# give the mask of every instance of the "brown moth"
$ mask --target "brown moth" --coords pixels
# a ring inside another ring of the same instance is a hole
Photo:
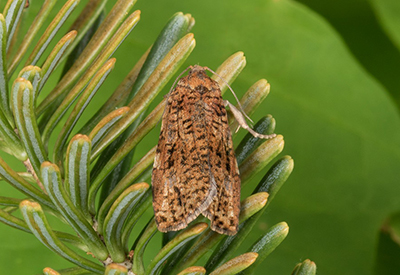
[[[155,157],[152,176],[153,196],[153,205],[157,227],[161,232],[176,231],[184,228],[201,214],[211,220],[211,229],[221,234],[233,235],[237,233],[239,223],[240,203],[240,181],[238,165],[234,153],[233,145],[225,105],[229,105],[240,125],[258,137],[265,138],[273,137],[275,135],[265,136],[254,132],[247,124],[242,114],[233,105],[223,101],[218,83],[210,78],[205,72],[206,67],[196,66],[192,67],[187,76],[180,79],[176,87],[168,96],[165,110],[162,119],[161,131]]]

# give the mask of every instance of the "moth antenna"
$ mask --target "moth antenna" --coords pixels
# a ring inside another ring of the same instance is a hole
[[[204,67],[204,68],[220,78],[227,86],[230,90],[234,96],[242,113],[247,119],[253,123],[254,123],[251,118],[247,115],[243,109],[241,104],[235,93],[227,81],[221,76],[211,69],[207,67]]]

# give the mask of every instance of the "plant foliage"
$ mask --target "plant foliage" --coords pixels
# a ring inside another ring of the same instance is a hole
[[[163,112],[165,100],[161,100],[156,107],[151,109],[150,105],[178,71],[195,47],[194,35],[190,31],[195,21],[190,14],[177,13],[167,22],[157,38],[109,98],[89,120],[82,113],[116,66],[113,54],[140,21],[140,11],[131,11],[136,0],[117,0],[108,14],[104,10],[106,0],[89,1],[80,13],[68,32],[59,41],[55,40],[70,15],[75,13],[80,0],[68,0],[40,34],[41,28],[57,1],[46,0],[25,35],[20,31],[30,4],[25,0],[9,0],[0,16],[0,149],[24,163],[26,171],[17,171],[0,157],[0,176],[24,195],[24,199],[0,197],[0,221],[17,229],[33,234],[48,248],[75,266],[62,270],[44,269],[44,274],[212,274],[250,274],[288,235],[288,226],[284,221],[272,226],[243,254],[237,255],[236,250],[244,242],[274,196],[292,172],[293,162],[290,156],[284,156],[273,163],[251,195],[243,199],[240,220],[240,229],[237,235],[229,237],[215,233],[200,218],[187,228],[177,233],[163,234],[163,245],[159,252],[151,257],[150,264],[145,264],[144,255],[146,247],[157,231],[154,219],[144,214],[151,207],[150,174],[155,152],[155,146],[131,165],[135,148],[158,123]],[[281,135],[265,142],[247,134],[236,149],[243,185],[250,185],[254,175],[265,170],[283,149],[284,143]],[[237,52],[224,61],[216,71],[226,82],[216,78],[224,92],[244,68],[246,61],[242,52]],[[246,114],[252,114],[269,92],[269,83],[263,79],[252,85],[240,101]],[[276,122],[269,114],[256,123],[255,130],[265,134],[274,132]],[[315,263],[307,261],[295,267],[293,274],[315,274]],[[68,225],[73,233],[56,231],[48,221],[49,214]],[[48,79],[62,69],[61,77],[53,89],[48,84]],[[84,126],[77,130],[76,124],[81,120],[85,121]],[[148,220],[144,228],[138,220]],[[238,126],[230,119],[232,130]],[[199,260],[205,261],[204,267],[198,266]],[[40,36],[38,42],[33,46],[35,36]],[[212,249],[212,255],[206,255]]]

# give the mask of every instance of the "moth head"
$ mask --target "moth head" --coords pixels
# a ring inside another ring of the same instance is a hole
[[[190,72],[192,73],[202,71],[204,71],[208,68],[204,67],[203,67],[199,65],[193,65],[195,66],[191,66],[191,70]]]

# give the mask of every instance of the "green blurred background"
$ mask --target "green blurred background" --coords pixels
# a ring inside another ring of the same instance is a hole
[[[87,119],[118,85],[143,53],[153,42],[167,20],[177,11],[192,14],[197,22],[193,30],[197,44],[186,65],[197,64],[216,69],[229,55],[242,50],[247,58],[247,66],[232,87],[241,96],[257,79],[266,78],[271,84],[271,93],[253,117],[255,121],[269,112],[277,121],[277,133],[284,135],[286,145],[283,154],[291,155],[296,163],[293,174],[278,194],[243,249],[257,239],[267,227],[284,220],[291,227],[288,237],[267,259],[258,270],[258,274],[290,274],[295,264],[307,258],[316,262],[319,274],[400,274],[399,259],[399,247],[386,235],[379,233],[386,218],[400,209],[400,119],[399,115],[400,93],[400,1],[396,0],[306,0],[298,1],[280,0],[226,1],[192,1],[139,0],[134,9],[142,10],[141,21],[116,53],[117,62],[114,70],[86,111]],[[0,274],[38,274],[43,267],[64,268],[72,266],[53,254],[31,235],[0,225]],[[159,126],[140,144],[136,159],[157,143]],[[0,182],[1,194],[21,197],[4,182]],[[31,0],[31,17],[38,11],[42,0]],[[148,255],[154,254],[160,247],[155,240]],[[7,1],[0,0],[0,11]],[[47,92],[55,85],[48,83]],[[66,28],[60,32],[59,38],[66,32]],[[88,2],[82,0],[80,7]],[[109,1],[108,11],[113,1]],[[65,2],[60,0],[59,7]]]

